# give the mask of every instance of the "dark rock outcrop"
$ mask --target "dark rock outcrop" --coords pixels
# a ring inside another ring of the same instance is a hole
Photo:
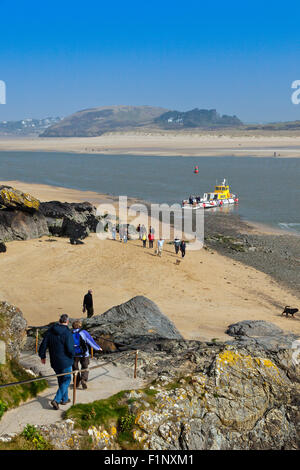
[[[39,211],[40,204],[39,200],[27,193],[24,193],[16,189],[9,186],[0,186],[0,240],[4,241],[23,240],[40,237],[49,234],[46,219]]]
[[[46,219],[40,212],[30,213],[19,210],[7,210],[0,210],[0,240],[7,241],[20,240],[24,240],[41,237],[45,235],[49,235],[49,232]]]
[[[42,202],[40,205],[40,212],[46,217],[49,230],[52,235],[60,236],[78,239],[86,238],[90,232],[95,232],[100,219],[100,218],[96,216],[96,209],[90,202],[75,203],[71,203],[56,201],[52,201],[48,202]]]
[[[0,253],[3,253],[7,251],[7,250],[6,246],[4,242],[0,242]]]
[[[172,322],[163,314],[155,303],[149,299],[143,296],[137,296],[122,304],[114,307],[101,315],[97,315],[85,320],[84,325],[95,337],[104,335],[113,339],[116,344],[137,345],[160,338],[179,339],[183,338]]]

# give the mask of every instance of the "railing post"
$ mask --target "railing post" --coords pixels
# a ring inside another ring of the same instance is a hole
[[[93,347],[91,347],[91,359],[93,359]]]
[[[37,355],[38,347],[38,328],[36,331],[36,337],[35,348],[35,352]]]
[[[75,405],[76,401],[76,397],[77,381],[77,376],[78,372],[76,372],[75,374],[74,372],[73,388],[73,405]]]
[[[136,380],[137,374],[137,365],[138,355],[138,351],[137,349],[135,355],[135,360],[134,373],[134,377]]]

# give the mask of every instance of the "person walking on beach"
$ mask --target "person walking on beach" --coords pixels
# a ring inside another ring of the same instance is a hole
[[[113,225],[112,229],[111,233],[112,231],[112,239],[115,240],[116,240],[116,227],[117,226]]]
[[[89,289],[87,294],[85,294],[83,301],[83,312],[84,314],[86,310],[87,312],[87,318],[88,318],[92,317],[94,313],[93,302],[92,290],[90,289]]]
[[[143,233],[142,237],[143,247],[144,248],[146,248],[146,244],[147,238],[146,233]]]
[[[154,236],[154,232],[153,234],[150,230],[148,236],[149,244],[149,248],[153,248]]]
[[[162,252],[164,243],[164,241],[161,237],[157,242],[157,252],[158,256],[162,257],[160,256],[162,256]]]
[[[120,224],[119,227],[119,238],[120,242],[122,242],[123,234],[123,228]]]
[[[180,244],[180,249],[182,256],[183,259],[185,257],[186,249],[186,243],[183,239]]]
[[[136,229],[137,233],[138,231],[139,236],[139,240],[141,240],[141,235],[142,237],[141,230],[141,225],[139,224]]]
[[[72,331],[74,342],[75,350],[74,354],[75,354],[73,366],[72,365],[73,371],[79,370],[79,364],[81,365],[81,369],[88,369],[89,363],[89,347],[99,351],[103,349],[96,343],[89,333],[86,330],[82,329],[82,323],[79,321],[74,321],[72,324],[73,331]],[[87,389],[87,384],[89,372],[88,370],[84,370],[81,372],[77,373],[76,382],[76,388],[78,388],[81,384],[83,389]],[[75,384],[75,378],[74,381]]]
[[[177,255],[179,251],[180,245],[181,243],[179,238],[178,240],[177,236],[174,241],[175,252],[176,254]]]
[[[120,226],[120,232],[119,230],[120,238],[120,242],[127,243],[128,233],[128,227],[124,225]]]
[[[46,364],[46,351],[49,350],[50,360],[50,364],[56,374],[64,374],[72,371],[72,366],[74,358],[74,343],[73,336],[68,326],[69,318],[67,314],[62,314],[58,323],[56,323],[50,327],[47,331],[39,348],[38,354],[41,359],[42,364]],[[68,390],[71,380],[71,374],[57,376],[58,384],[58,389],[54,398],[51,402],[53,409],[58,410],[59,408],[59,404],[64,405],[70,402],[68,395]]]

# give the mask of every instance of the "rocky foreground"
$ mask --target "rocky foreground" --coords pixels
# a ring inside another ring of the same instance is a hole
[[[90,435],[93,449],[124,449],[123,434],[126,421],[127,448],[185,450],[296,449],[300,448],[300,353],[298,363],[299,343],[295,335],[284,332],[271,323],[260,321],[243,321],[228,327],[227,333],[233,337],[229,342],[204,342],[184,340],[154,303],[143,297],[136,297],[124,304],[114,307],[103,314],[84,320],[84,326],[106,350],[105,359],[134,368],[134,355],[124,358],[123,353],[138,347],[138,376],[148,383],[147,388],[137,391],[127,391],[114,398],[108,406],[110,410],[121,409],[126,410],[124,415],[114,420],[97,419],[97,401],[81,411],[80,404],[68,410],[67,421],[49,427],[41,426],[40,430],[52,443],[63,448],[80,448],[83,439]],[[34,329],[28,336],[26,348],[32,348]]]

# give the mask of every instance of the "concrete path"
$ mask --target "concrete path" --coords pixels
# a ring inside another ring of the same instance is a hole
[[[21,432],[27,424],[40,425],[52,424],[62,420],[63,412],[72,406],[73,392],[73,384],[69,389],[69,397],[72,401],[68,405],[60,406],[60,410],[54,410],[49,402],[54,398],[57,388],[57,378],[48,379],[49,387],[35,398],[21,404],[18,408],[10,410],[5,413],[0,421],[0,436],[6,434]],[[102,366],[89,372],[88,388],[84,391],[81,387],[76,390],[76,403],[87,403],[106,398],[122,390],[131,390],[143,387],[145,384],[143,380],[133,378],[133,369],[122,366],[110,364]],[[22,354],[20,358],[20,363],[27,369],[31,369],[35,371],[40,371],[43,376],[55,374],[53,370],[50,366],[48,356],[46,365],[42,365],[40,359],[36,354]],[[105,358],[102,360],[90,360],[90,367],[104,362]]]

